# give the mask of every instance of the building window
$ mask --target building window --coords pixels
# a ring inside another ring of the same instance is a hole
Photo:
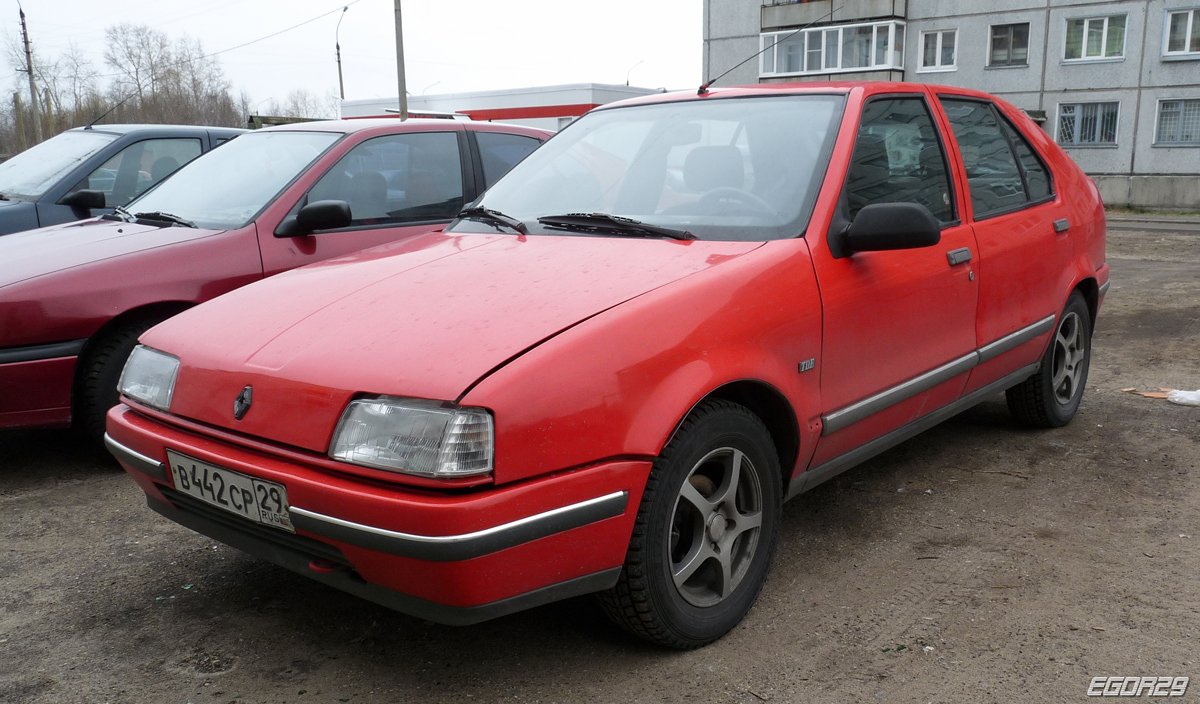
[[[1092,60],[1124,57],[1126,18],[1125,14],[1105,17],[1067,19],[1066,36],[1064,47],[1064,60]]]
[[[1200,145],[1200,99],[1191,99],[1183,100],[1160,100],[1155,144],[1183,144]]]
[[[904,22],[888,22],[857,24],[807,30],[800,32],[790,31],[761,34],[763,52],[760,76],[772,76],[834,73],[886,69],[903,70]]]
[[[922,32],[922,40],[921,71],[947,71],[956,69],[956,45],[957,29]]]
[[[1167,19],[1165,26],[1164,56],[1200,56],[1200,8],[1191,10],[1171,11],[1167,12]]]
[[[1086,145],[1115,145],[1116,141],[1119,107],[1119,102],[1059,104],[1057,140],[1059,144],[1069,146]]]
[[[1018,24],[995,25],[991,26],[991,38],[988,66],[993,67],[1016,66],[1028,66],[1029,23],[1016,23]]]

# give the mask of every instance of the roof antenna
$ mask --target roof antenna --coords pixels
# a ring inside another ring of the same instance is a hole
[[[768,46],[764,46],[761,50],[750,56],[716,77],[702,84],[696,94],[702,96],[708,93],[708,88],[714,83],[746,63],[761,55],[767,50]],[[780,43],[824,20],[827,18],[831,19],[833,14],[842,9],[845,5],[840,5],[812,22],[797,29],[776,42],[776,44]]]
[[[134,91],[114,105],[108,110],[93,120],[84,127],[85,130],[89,130],[94,127],[92,126],[122,105],[135,95],[137,91]]]

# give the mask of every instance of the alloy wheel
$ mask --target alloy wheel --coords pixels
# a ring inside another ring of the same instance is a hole
[[[1052,360],[1052,386],[1056,400],[1063,405],[1070,404],[1077,391],[1080,380],[1084,372],[1084,361],[1086,357],[1086,344],[1079,315],[1069,311],[1060,324],[1055,339]]]

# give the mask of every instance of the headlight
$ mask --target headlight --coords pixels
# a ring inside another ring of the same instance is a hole
[[[329,453],[333,459],[386,470],[428,477],[445,478],[486,474],[492,470],[494,451],[494,429],[492,416],[486,409],[461,407],[445,402],[384,396],[352,401],[344,413],[334,434]]]
[[[169,409],[180,361],[176,357],[143,345],[137,345],[126,362],[118,386],[121,394],[164,411]]]

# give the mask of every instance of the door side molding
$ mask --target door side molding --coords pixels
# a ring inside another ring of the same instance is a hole
[[[828,435],[849,426],[885,409],[932,388],[954,377],[1019,346],[1053,329],[1056,316],[1052,315],[1000,338],[968,354],[876,394],[822,416],[822,435]]]
[[[1023,381],[1038,371],[1041,363],[1037,362],[1018,370],[949,404],[884,435],[815,467],[808,469],[791,480],[785,498],[785,502],[797,496],[912,437],[940,423],[995,394]]]

